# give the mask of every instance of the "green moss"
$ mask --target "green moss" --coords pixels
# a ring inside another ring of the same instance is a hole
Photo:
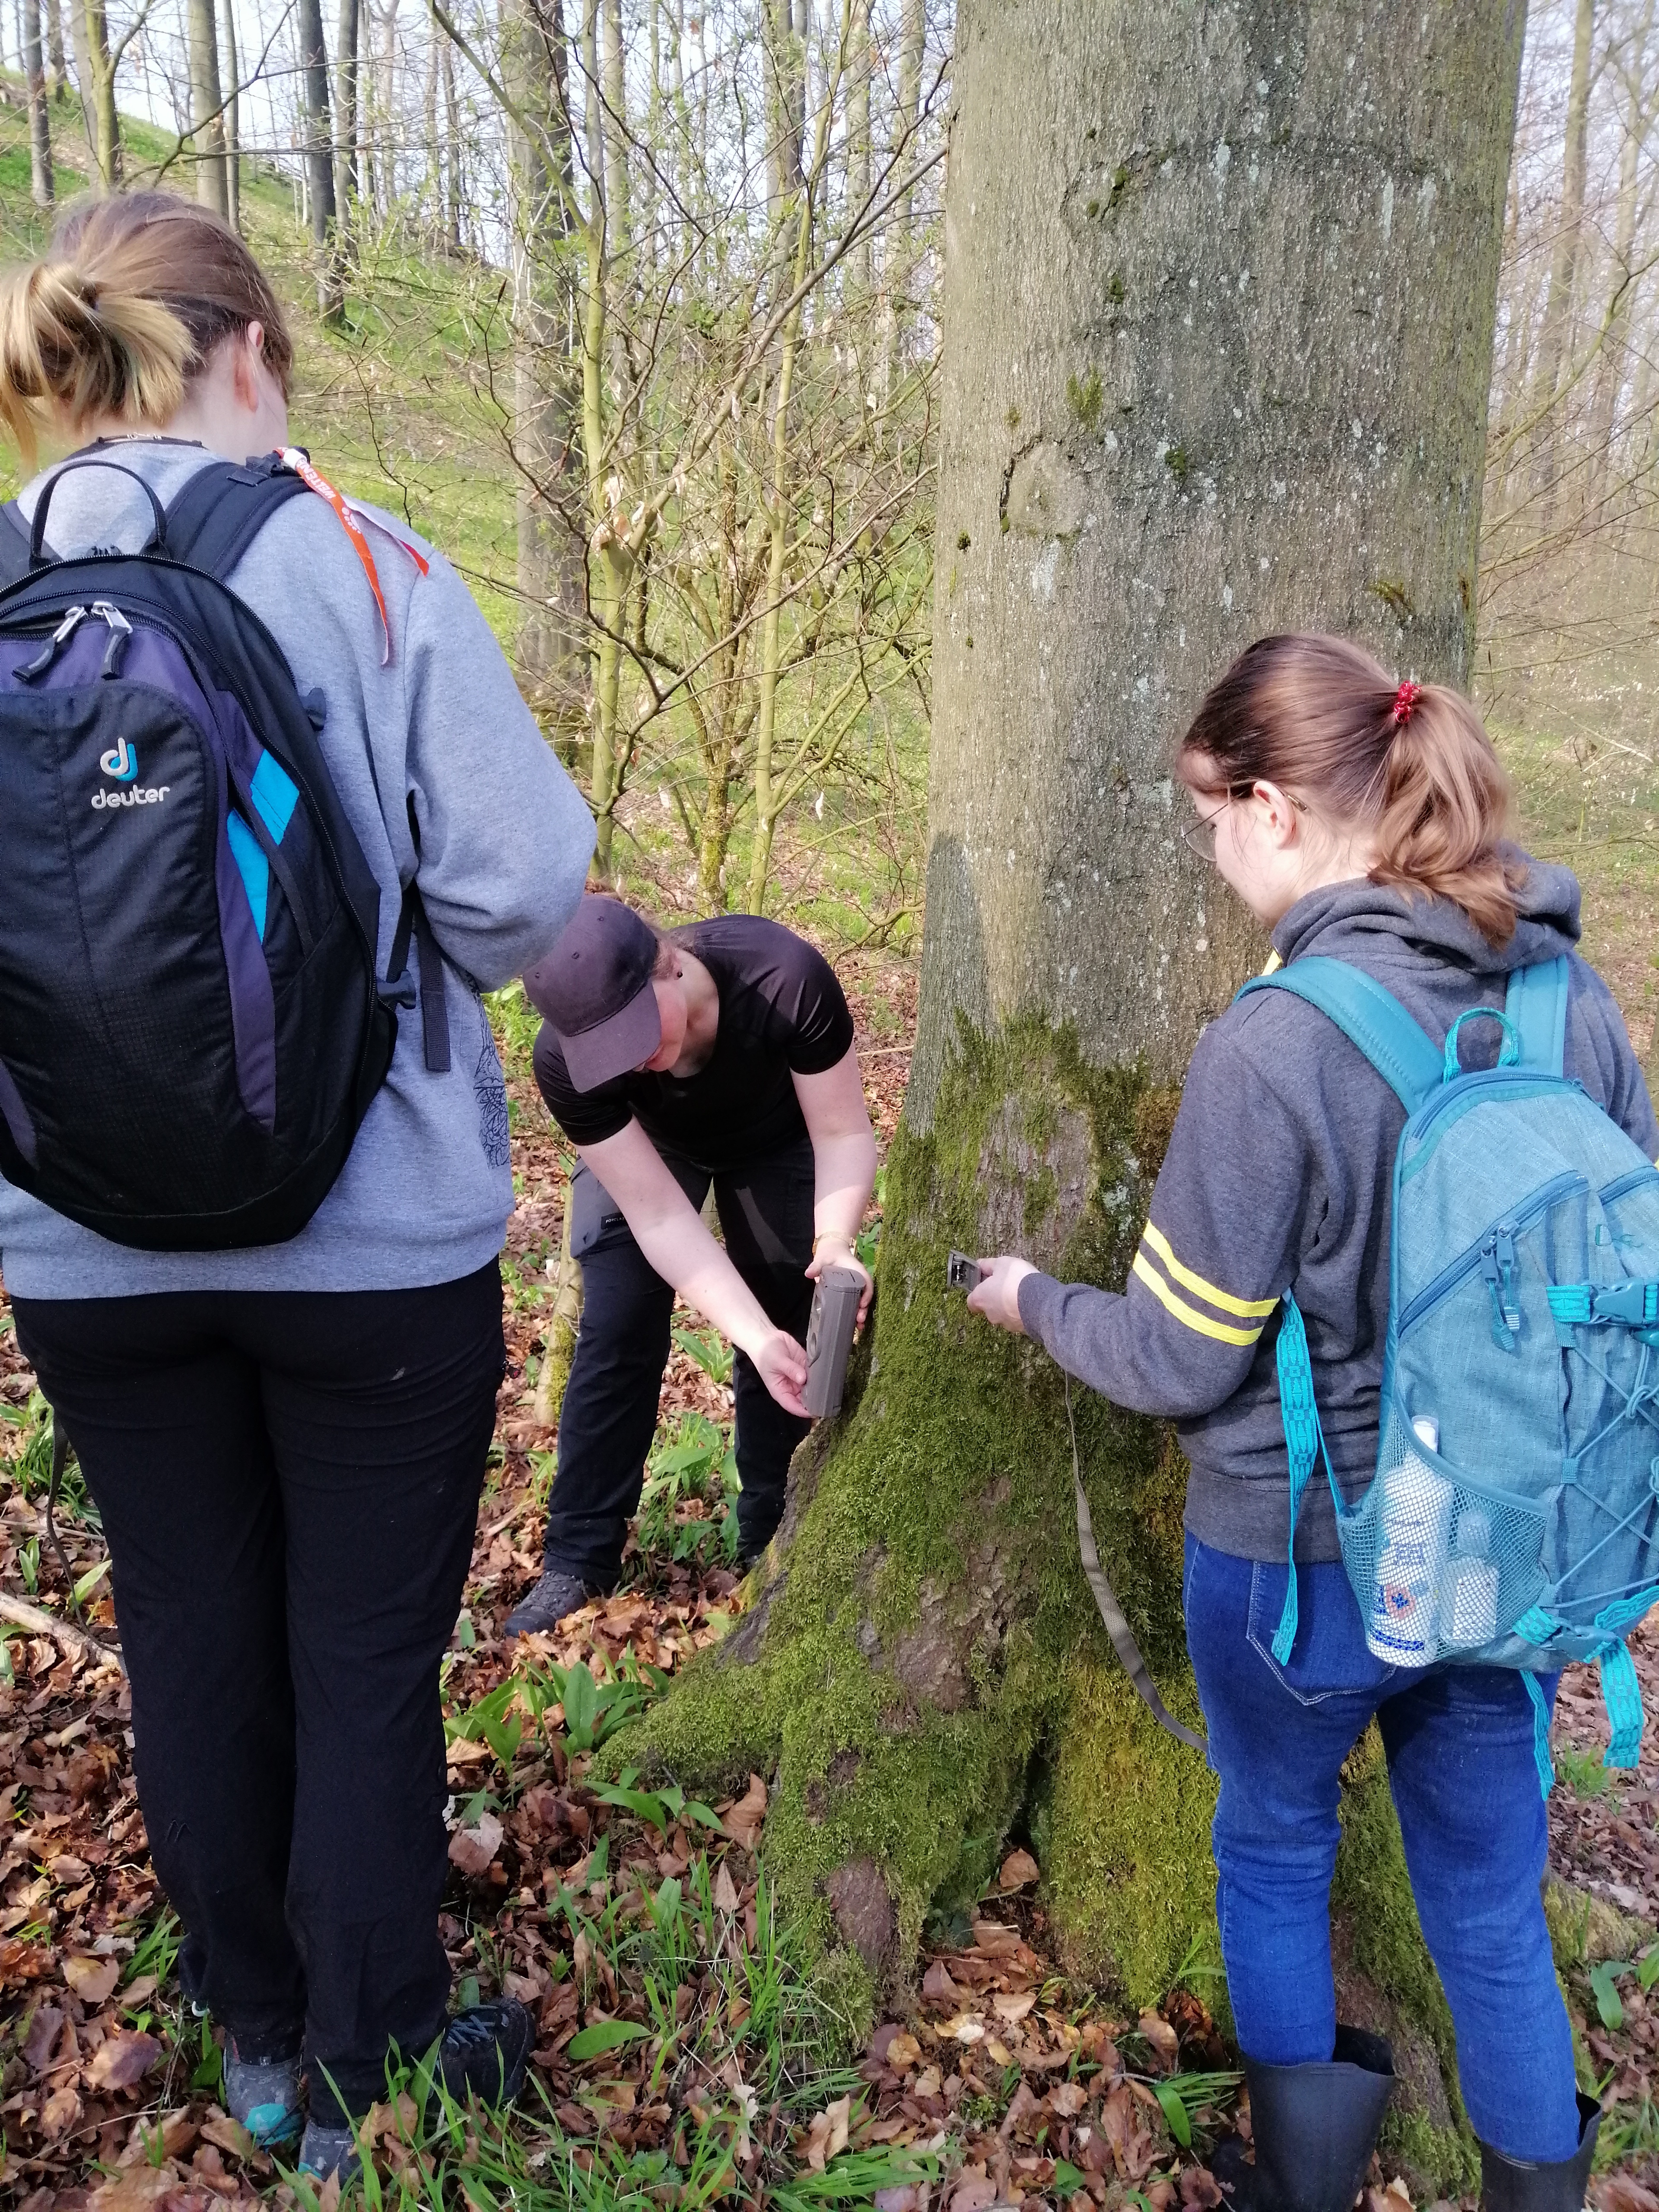
[[[778,1775],[767,1828],[767,1856],[786,1903],[809,1923],[837,1976],[849,1971],[826,1886],[850,1861],[873,1860],[893,1905],[892,1960],[908,1960],[933,1901],[967,1899],[981,1885],[1028,1795],[1034,1764],[1054,1753],[1048,1874],[1058,1909],[1078,1911],[1076,1951],[1148,2000],[1160,1993],[1212,1911],[1203,1767],[1194,1814],[1182,1807],[1182,1778],[1155,1783],[1159,1760],[1190,1781],[1194,1756],[1146,1729],[1096,1620],[1076,1551],[1066,1418],[1058,1372],[1033,1345],[990,1330],[944,1288],[948,1250],[1036,1239],[1069,1275],[1121,1283],[1152,1181],[1135,1153],[1139,1076],[1087,1068],[1070,1033],[1031,1022],[990,1042],[964,1032],[928,1134],[902,1131],[890,1158],[874,1351],[858,1401],[823,1450],[797,1471],[793,1531],[755,1620],[695,1670],[617,1755],[655,1760],[703,1786],[736,1786],[751,1768]],[[1176,1705],[1194,1710],[1179,1626],[1181,1468],[1161,1429],[1080,1392],[1077,1417],[1103,1559]],[[1130,1832],[1135,1793],[1156,1814],[1157,1842],[1116,1884],[1104,1878],[1090,1797],[1103,1786],[1113,1798],[1115,1836]]]
[[[874,1341],[850,1377],[848,1411],[804,1447],[793,1474],[790,1514],[748,1619],[691,1670],[612,1756],[665,1767],[705,1795],[762,1771],[773,1785],[763,1846],[786,1910],[807,1931],[849,2035],[867,2025],[884,1983],[904,1984],[929,1908],[960,1909],[980,1893],[1012,1829],[1030,1837],[1043,1871],[1045,1901],[1066,1965],[1138,2008],[1218,1960],[1209,1830],[1215,1785],[1201,1758],[1159,1731],[1118,1666],[1083,1578],[1075,1533],[1068,1431],[1060,1371],[1033,1344],[991,1330],[944,1287],[947,1252],[1019,1248],[1066,1279],[1123,1284],[1179,1101],[1133,1071],[1091,1068],[1070,1031],[1031,1020],[988,1041],[963,1028],[928,1132],[902,1129],[890,1154]],[[1079,1453],[1103,1565],[1169,1706],[1198,1720],[1180,1601],[1185,1466],[1167,1426],[1073,1392]],[[1449,2020],[1417,1926],[1381,1757],[1373,1742],[1354,1761],[1336,1888],[1359,1972],[1412,2030],[1430,2088],[1437,2070],[1455,2106]],[[1449,2182],[1468,2173],[1468,2136],[1419,2114],[1399,2138],[1414,2172]],[[848,1931],[847,1869],[860,1869],[866,1915]],[[1225,2017],[1222,1984],[1206,1976],[1202,1994]]]
[[[1091,366],[1081,380],[1074,374],[1068,376],[1066,388],[1067,402],[1080,427],[1086,432],[1092,432],[1098,425],[1103,401],[1103,380],[1097,368]]]

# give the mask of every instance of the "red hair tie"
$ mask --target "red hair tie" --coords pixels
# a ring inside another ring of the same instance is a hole
[[[1404,727],[1422,695],[1423,687],[1415,681],[1407,680],[1401,684],[1392,702],[1391,717],[1396,727]]]

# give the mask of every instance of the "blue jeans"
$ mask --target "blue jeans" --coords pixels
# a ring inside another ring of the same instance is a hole
[[[1336,2026],[1328,1901],[1340,1835],[1340,1767],[1374,1714],[1377,1715],[1419,1916],[1454,2019],[1462,2094],[1477,2136],[1511,2158],[1552,2162],[1571,2159],[1580,2142],[1572,2050],[1540,1899],[1548,1832],[1534,1760],[1534,1709],[1516,1672],[1469,1667],[1410,1671],[1380,1662],[1367,1649],[1358,1602],[1340,1563],[1298,1568],[1299,1624],[1289,1664],[1281,1668],[1270,1650],[1285,1595],[1287,1567],[1223,1554],[1187,1536],[1183,1602],[1188,1644],[1220,1790],[1212,1829],[1224,1961],[1242,2051],[1261,2063],[1287,2065],[1329,2060]],[[1552,1702],[1559,1677],[1541,1680]]]

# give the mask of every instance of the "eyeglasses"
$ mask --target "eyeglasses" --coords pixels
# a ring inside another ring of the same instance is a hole
[[[1221,804],[1208,814],[1198,816],[1182,828],[1180,835],[1191,850],[1206,861],[1213,860],[1215,837],[1219,819],[1235,797],[1240,795],[1237,790],[1230,787],[1223,796]]]
[[[1182,828],[1179,833],[1190,849],[1207,861],[1213,861],[1217,829],[1221,817],[1234,800],[1249,796],[1255,787],[1252,784],[1240,784],[1226,787],[1219,805],[1209,814],[1199,816]],[[1298,812],[1308,812],[1307,804],[1291,794],[1285,793],[1290,804]]]

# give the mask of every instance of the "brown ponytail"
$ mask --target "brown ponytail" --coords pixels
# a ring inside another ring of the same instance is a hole
[[[1334,828],[1365,836],[1378,855],[1369,873],[1372,882],[1447,899],[1462,908],[1491,945],[1502,945],[1513,933],[1524,867],[1501,849],[1511,803],[1509,781],[1474,706],[1458,692],[1441,685],[1398,686],[1370,655],[1346,640],[1315,634],[1266,637],[1247,649],[1207,695],[1178,750],[1177,773],[1198,791],[1242,793],[1263,780],[1305,801]]]
[[[94,421],[112,419],[135,429],[161,427],[179,408],[187,386],[222,338],[258,321],[264,329],[264,359],[286,393],[293,351],[282,308],[267,280],[239,237],[210,210],[170,194],[140,191],[83,204],[67,213],[46,258],[0,274],[0,424],[32,467],[41,434],[82,434]]]

